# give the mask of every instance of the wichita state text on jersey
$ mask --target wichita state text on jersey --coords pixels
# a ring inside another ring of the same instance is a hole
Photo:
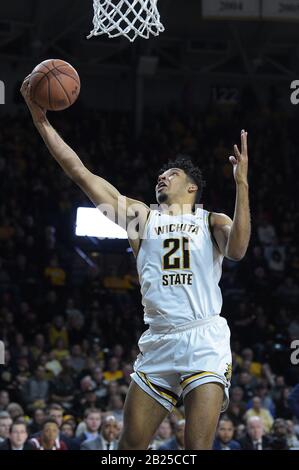
[[[177,216],[171,216],[156,210],[151,210],[137,259],[137,267],[139,275],[145,316],[145,323],[160,326],[178,325],[186,322],[209,317],[220,313],[222,305],[222,295],[218,285],[221,275],[221,268],[223,257],[213,243],[209,227],[209,213],[199,207],[194,214],[185,214]]]

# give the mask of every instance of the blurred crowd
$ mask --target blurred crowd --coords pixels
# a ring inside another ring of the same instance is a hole
[[[91,205],[84,195],[67,177],[49,155],[24,109],[16,116],[7,116],[0,121],[0,337],[5,343],[5,365],[0,367],[0,449],[16,449],[91,450],[116,448],[123,421],[123,405],[130,381],[133,363],[138,353],[137,340],[144,329],[138,279],[132,253],[128,250],[104,253],[74,235],[76,207]],[[233,371],[229,408],[219,422],[214,448],[220,450],[257,449],[299,449],[299,367],[291,359],[293,341],[299,338],[299,232],[298,187],[299,161],[296,154],[299,136],[296,130],[296,118],[280,112],[274,102],[260,104],[249,90],[243,94],[239,105],[218,107],[212,104],[203,111],[171,108],[158,114],[147,113],[142,134],[136,139],[132,137],[131,115],[81,110],[80,119],[71,111],[49,116],[58,131],[80,156],[89,169],[107,179],[125,195],[154,204],[154,188],[157,172],[168,159],[179,153],[189,154],[202,169],[207,182],[202,201],[205,208],[233,215],[235,191],[229,157],[243,127],[249,131],[250,189],[253,234],[247,256],[240,264],[225,260],[221,284],[224,301],[222,313],[227,319],[232,331]],[[183,449],[184,422],[183,407],[181,402],[161,425],[151,445],[152,449]]]

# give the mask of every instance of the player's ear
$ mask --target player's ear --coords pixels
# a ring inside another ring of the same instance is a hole
[[[190,184],[188,188],[188,192],[191,193],[198,191],[198,187],[197,185],[192,183],[193,184]]]

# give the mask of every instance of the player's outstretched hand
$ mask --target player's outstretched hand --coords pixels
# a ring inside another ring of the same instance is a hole
[[[30,75],[28,75],[24,80],[21,87],[20,91],[31,113],[34,123],[41,123],[45,121],[46,119],[46,110],[42,108],[36,103],[32,100],[30,92],[30,82],[29,84]]]
[[[247,138],[247,133],[244,129],[241,132],[241,153],[237,145],[234,145],[234,156],[230,156],[229,159],[233,166],[233,170],[234,178],[237,185],[243,183],[248,184],[248,161]]]

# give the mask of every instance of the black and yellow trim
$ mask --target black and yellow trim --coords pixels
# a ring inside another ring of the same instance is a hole
[[[205,372],[196,373],[184,378],[180,383],[181,386],[184,391],[186,387],[195,381],[199,379],[211,377],[216,377],[224,382],[223,377],[222,377],[218,374],[209,371],[205,371]]]
[[[213,232],[213,228],[211,222],[211,218],[212,212],[209,212],[208,217],[208,226],[211,237],[214,244],[216,248],[220,251],[220,249]]]
[[[161,398],[162,398],[168,402],[173,406],[174,406],[178,403],[179,397],[171,391],[162,387],[152,383],[143,372],[138,372],[137,370],[137,374],[144,384],[148,386],[151,390]]]

